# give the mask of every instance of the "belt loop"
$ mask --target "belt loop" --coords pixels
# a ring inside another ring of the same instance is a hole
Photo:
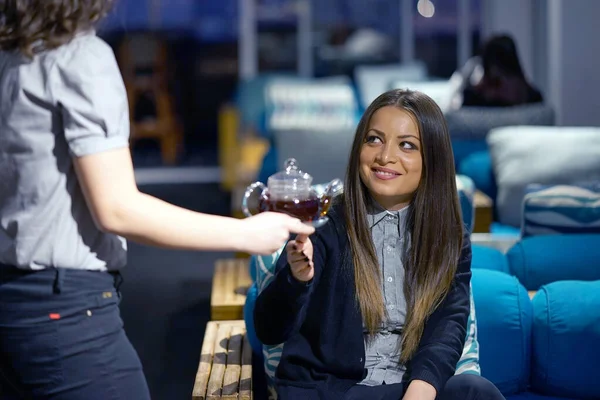
[[[121,298],[121,293],[120,288],[124,280],[120,272],[119,271],[115,271],[116,272],[113,272],[114,284],[115,290],[120,300]]]
[[[56,268],[56,276],[53,288],[55,294],[61,293],[62,291],[64,281],[65,269],[63,268]]]

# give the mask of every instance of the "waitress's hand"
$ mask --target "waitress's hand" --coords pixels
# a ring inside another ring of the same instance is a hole
[[[306,235],[314,233],[315,229],[311,226],[303,223],[298,219],[282,213],[270,212],[264,212],[259,214],[245,219],[241,221],[243,225],[244,241],[240,247],[241,251],[253,254],[269,255],[280,249],[288,240],[291,233]]]
[[[301,282],[307,282],[313,279],[314,274],[313,251],[313,245],[307,234],[299,234],[295,240],[288,242],[286,249],[288,262],[290,265],[292,276],[297,280]]]

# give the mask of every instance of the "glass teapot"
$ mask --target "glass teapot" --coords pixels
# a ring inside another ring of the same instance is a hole
[[[242,202],[242,212],[249,217],[253,215],[248,208],[248,200],[256,189],[261,189],[259,201],[259,212],[272,211],[286,213],[314,226],[319,227],[325,224],[328,220],[326,215],[331,204],[332,197],[340,191],[343,186],[340,179],[335,179],[325,185],[325,189],[321,191],[311,185],[313,179],[310,175],[299,170],[296,159],[291,158],[285,161],[284,170],[269,176],[267,187],[261,182],[256,182],[247,187]]]

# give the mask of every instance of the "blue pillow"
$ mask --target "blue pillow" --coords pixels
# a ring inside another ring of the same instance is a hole
[[[534,319],[533,325],[532,388],[541,393],[583,399],[600,399],[600,281],[589,282],[571,281],[562,281],[543,286],[533,299]]]
[[[247,335],[250,344],[254,354],[254,356],[262,357],[262,344],[258,338],[254,326],[253,313],[254,309],[254,305],[258,296],[258,290],[255,282],[250,287],[247,293],[243,311],[244,320],[246,325]]]
[[[519,239],[521,235],[520,229],[509,225],[503,224],[497,222],[493,222],[490,227],[490,232],[493,237],[499,237]]]
[[[566,235],[552,235],[529,237],[517,242],[507,253],[507,257],[511,274],[516,276],[528,290],[536,290],[542,285],[562,280],[581,280],[585,281],[600,280],[600,234],[581,235],[577,234],[570,234]]]
[[[481,269],[474,269],[472,279],[473,294],[477,313],[478,338],[480,347],[480,363],[482,375],[496,385],[504,395],[516,394],[527,389],[530,374],[532,306],[527,292],[515,277],[501,272]]]
[[[588,184],[574,185],[528,185],[523,202],[523,217],[521,229],[522,237],[565,233],[600,233],[600,182]]]
[[[472,246],[472,261],[471,265],[473,269],[482,269],[493,270],[506,273],[509,273],[509,267],[507,259],[504,253],[503,253],[497,249],[480,245],[474,244]]]
[[[495,199],[497,190],[492,167],[492,162],[490,154],[487,149],[487,143],[482,141],[482,147],[481,151],[472,152],[461,161],[458,166],[458,173],[468,176],[474,181],[476,187],[491,198]],[[461,141],[453,140],[453,147],[456,146],[454,143]],[[455,148],[455,152],[458,150]]]

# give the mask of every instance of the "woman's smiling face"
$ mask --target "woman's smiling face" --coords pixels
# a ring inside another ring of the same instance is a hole
[[[394,106],[387,106],[379,109],[372,116],[360,154],[360,178],[367,188],[372,198],[385,208],[389,210],[399,210],[408,205],[412,199],[420,183],[423,163],[420,134],[416,121],[410,113]]]

